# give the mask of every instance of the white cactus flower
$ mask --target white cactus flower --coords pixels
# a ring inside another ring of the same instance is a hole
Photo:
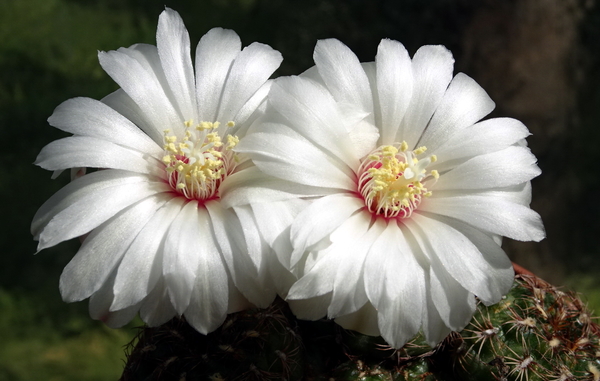
[[[41,250],[72,238],[87,235],[77,254],[65,268],[60,280],[60,290],[64,299],[71,302],[90,298],[90,314],[112,326],[121,326],[138,314],[150,325],[158,325],[177,315],[184,315],[189,323],[202,333],[213,331],[224,321],[226,314],[253,305],[266,307],[275,297],[276,291],[266,275],[270,263],[263,256],[269,249],[260,235],[248,207],[225,209],[219,199],[235,189],[235,182],[252,175],[254,168],[250,162],[234,152],[234,148],[243,138],[248,127],[261,111],[271,83],[267,80],[282,62],[281,54],[264,44],[254,43],[243,49],[235,31],[213,28],[199,41],[193,66],[188,33],[178,13],[168,8],[160,15],[157,33],[157,46],[141,44],[99,54],[100,64],[121,88],[100,101],[77,97],[61,104],[49,119],[50,125],[75,135],[48,144],[39,155],[35,164],[54,171],[80,167],[100,168],[76,179],[53,196],[40,208],[33,221],[32,230]]]
[[[475,309],[475,295],[487,304],[497,303],[510,289],[514,274],[510,261],[499,245],[502,236],[520,240],[542,240],[545,234],[539,215],[530,209],[530,180],[540,174],[535,158],[523,142],[530,133],[520,121],[504,117],[481,121],[496,105],[474,80],[463,74],[453,75],[453,56],[442,46],[422,46],[411,59],[403,45],[396,41],[381,40],[375,62],[361,64],[348,47],[334,39],[318,41],[314,54],[316,66],[297,77],[277,78],[271,88],[266,115],[235,149],[248,155],[269,180],[258,192],[245,192],[243,197],[222,200],[232,205],[269,200],[304,199],[311,203],[297,214],[290,228],[291,250],[278,252],[282,264],[299,278],[285,295],[299,319],[335,318],[341,326],[371,335],[381,334],[388,343],[398,349],[421,329],[432,346],[453,330],[461,330],[469,321]]]

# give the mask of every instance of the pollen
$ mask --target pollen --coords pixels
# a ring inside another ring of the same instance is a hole
[[[169,183],[174,191],[189,199],[204,201],[217,197],[219,185],[226,177],[234,171],[237,160],[232,149],[236,146],[239,141],[238,137],[229,134],[224,137],[219,132],[220,123],[203,121],[197,124],[190,120],[184,123],[185,128],[183,137],[172,135],[170,130],[164,130],[164,154],[162,158],[168,178]],[[228,127],[234,127],[234,122],[227,122]]]
[[[419,158],[428,150],[425,146],[419,147],[412,151],[408,151],[408,144],[404,141],[397,145],[387,145],[380,147],[367,156],[362,162],[358,172],[358,185],[359,191],[365,201],[365,205],[370,212],[388,218],[405,218],[410,217],[412,213],[419,205],[423,197],[430,197],[433,193],[426,187],[432,185],[439,177],[439,173],[435,170],[428,171],[427,167],[438,159],[433,155]]]

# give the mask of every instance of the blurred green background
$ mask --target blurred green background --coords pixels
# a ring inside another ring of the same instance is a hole
[[[549,237],[540,244],[507,242],[504,247],[513,259],[553,283],[583,292],[591,307],[600,312],[599,254],[600,212],[600,53],[600,11],[592,0],[433,0],[425,2],[416,0],[199,0],[0,0],[0,126],[10,144],[0,151],[0,187],[2,226],[0,241],[0,380],[117,380],[123,367],[124,347],[134,337],[136,321],[122,330],[110,330],[87,316],[87,303],[64,304],[58,292],[58,280],[62,269],[77,250],[77,242],[65,243],[34,256],[36,246],[29,233],[29,223],[38,207],[69,180],[64,176],[50,181],[50,173],[31,165],[42,146],[63,135],[45,121],[59,103],[76,95],[99,99],[117,88],[97,63],[97,50],[109,50],[139,42],[155,43],[156,20],[166,4],[181,13],[194,45],[209,28],[219,26],[235,29],[246,45],[254,41],[266,43],[283,53],[285,60],[276,75],[298,74],[312,65],[312,52],[317,39],[336,37],[352,48],[362,61],[372,61],[381,37],[401,40],[412,54],[422,44],[444,44],[454,52],[457,70],[476,78],[498,104],[493,116],[510,116],[523,120],[534,134],[528,140],[544,174],[534,181],[534,208],[543,216]]]

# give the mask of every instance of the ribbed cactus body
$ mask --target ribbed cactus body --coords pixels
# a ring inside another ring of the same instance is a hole
[[[459,365],[457,373],[466,378],[470,377],[477,380],[527,380],[531,381],[544,380],[600,380],[600,351],[597,325],[593,323],[589,312],[575,294],[561,291],[538,278],[526,276],[518,276],[510,293],[498,304],[487,307],[479,305],[477,311],[469,325],[458,335],[452,337],[452,362]]]
[[[279,299],[266,310],[250,310],[230,315],[220,329],[207,335],[201,335],[179,318],[159,327],[144,329],[128,360],[122,381],[178,380],[243,381],[249,380],[376,381],[449,381],[459,380],[600,381],[600,350],[598,325],[593,322],[589,312],[575,294],[563,292],[535,277],[518,275],[511,291],[500,303],[487,307],[480,303],[470,324],[460,333],[454,333],[435,348],[430,348],[420,334],[399,350],[391,349],[381,337],[371,337],[342,329],[332,321],[322,320],[313,322],[296,320],[291,314],[286,303]]]

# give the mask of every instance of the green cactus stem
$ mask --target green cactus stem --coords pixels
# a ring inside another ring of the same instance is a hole
[[[600,329],[576,294],[562,291],[534,276],[522,274],[516,276],[513,288],[500,303],[488,307],[478,302],[477,311],[469,324],[461,333],[453,333],[435,348],[428,347],[422,335],[418,335],[399,350],[391,349],[381,337],[372,337],[345,330],[329,320],[303,321],[294,318],[285,302],[278,298],[267,310],[255,309],[232,314],[218,330],[207,335],[199,334],[182,319],[174,319],[163,326],[143,329],[138,336],[137,344],[131,346],[121,381],[177,380],[237,381],[290,380],[325,381],[348,380],[373,381],[452,381],[456,380],[559,381],[600,381]]]

